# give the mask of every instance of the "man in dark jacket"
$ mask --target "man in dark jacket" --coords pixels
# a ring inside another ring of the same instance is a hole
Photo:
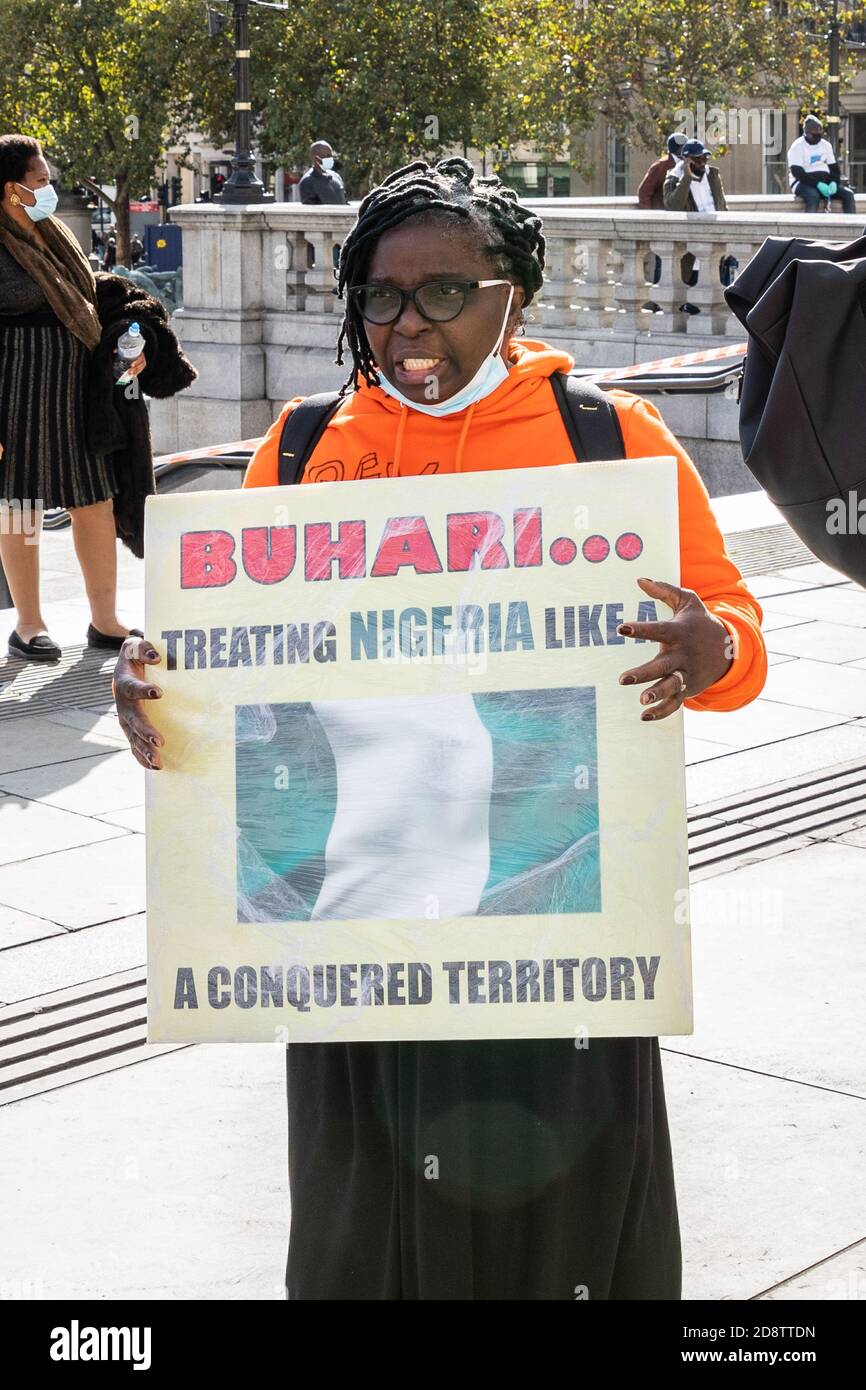
[[[682,132],[675,132],[668,137],[666,143],[668,153],[651,164],[647,170],[637,190],[638,208],[650,210],[664,210],[663,186],[666,176],[676,163],[687,140],[686,134]]]
[[[345,205],[348,201],[344,184],[339,174],[334,171],[334,152],[331,145],[326,141],[315,141],[310,148],[311,166],[300,179],[299,186],[300,201],[305,204],[328,204]]]
[[[666,176],[663,187],[664,207],[671,211],[698,211],[702,212],[725,211],[727,207],[720,174],[716,166],[708,166],[709,150],[700,140],[688,140],[682,149],[681,158]]]

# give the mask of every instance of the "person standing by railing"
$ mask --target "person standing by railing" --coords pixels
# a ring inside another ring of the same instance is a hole
[[[305,204],[325,204],[346,205],[348,201],[343,180],[334,169],[335,156],[331,145],[326,141],[315,141],[310,148],[311,166],[300,179],[299,186],[300,201]]]

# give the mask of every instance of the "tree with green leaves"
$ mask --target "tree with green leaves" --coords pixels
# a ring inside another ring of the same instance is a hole
[[[797,97],[807,106],[820,106],[826,95],[827,45],[815,32],[822,21],[822,0],[531,0],[364,0],[297,0],[286,14],[252,8],[252,99],[258,147],[266,159],[296,167],[304,165],[310,140],[327,137],[340,151],[349,188],[359,194],[389,170],[416,156],[433,157],[454,146],[509,151],[522,141],[553,157],[571,141],[574,162],[588,175],[591,165],[580,154],[580,137],[600,115],[630,139],[653,146],[678,110],[724,105],[751,95],[756,102]],[[231,36],[228,32],[189,47],[187,77],[190,116],[220,144],[232,135]],[[857,66],[857,56],[843,53],[843,83]]]
[[[250,7],[252,99],[257,147],[264,160],[298,169],[307,165],[309,145],[316,138],[327,138],[342,155],[345,180],[353,193],[360,192],[413,155],[437,155],[453,145],[474,144],[475,116],[487,100],[493,39],[486,0],[297,0],[286,13]],[[186,81],[191,119],[219,145],[232,138],[233,126],[233,90],[229,73],[233,48],[230,31],[190,47]]]
[[[694,111],[700,101],[706,109],[798,100],[802,110],[822,109],[827,99],[828,49],[826,29],[833,6],[826,0],[616,0],[615,4],[593,0],[583,9],[593,51],[608,55],[604,64],[594,63],[593,84],[596,110],[624,135],[652,147],[662,131],[671,129],[678,111]],[[843,49],[841,66],[842,88],[863,64],[863,56]],[[840,21],[850,22],[853,11],[839,8]]]
[[[183,112],[178,107],[175,84],[194,16],[202,11],[189,0],[3,0],[0,30],[0,128],[37,137],[66,185],[83,184],[96,193],[101,184],[115,185],[114,199],[105,198],[117,227],[117,260],[129,266],[129,200],[147,192]]]

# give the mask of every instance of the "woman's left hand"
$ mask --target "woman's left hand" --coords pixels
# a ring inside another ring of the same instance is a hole
[[[673,616],[665,621],[625,622],[616,629],[623,636],[658,642],[661,648],[655,658],[640,666],[623,672],[619,679],[622,685],[655,682],[640,698],[644,709],[641,718],[646,721],[666,718],[681,707],[686,698],[693,698],[722,678],[730,667],[734,654],[734,641],[727,627],[709,611],[696,593],[669,583],[640,579],[637,583],[649,597],[660,600],[673,610]]]

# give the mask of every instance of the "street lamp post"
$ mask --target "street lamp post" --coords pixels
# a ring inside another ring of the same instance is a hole
[[[829,27],[829,67],[828,82],[827,123],[830,128],[829,134],[837,159],[841,162],[840,127],[840,29],[838,17],[838,0],[833,0],[833,9]]]
[[[847,29],[843,39],[839,15],[839,0],[832,0],[832,14],[828,20],[828,29],[822,34],[814,33],[807,29],[806,34],[813,39],[822,39],[828,41],[828,82],[826,123],[829,128],[829,135],[840,164],[843,142],[840,97],[840,63],[842,46],[850,50],[866,50],[866,44],[859,35],[864,31]]]
[[[219,198],[227,204],[255,204],[270,200],[261,181],[255,174],[255,162],[251,149],[251,110],[249,64],[250,57],[248,16],[250,0],[234,0],[233,7],[235,45],[235,151],[232,161],[232,170]]]

